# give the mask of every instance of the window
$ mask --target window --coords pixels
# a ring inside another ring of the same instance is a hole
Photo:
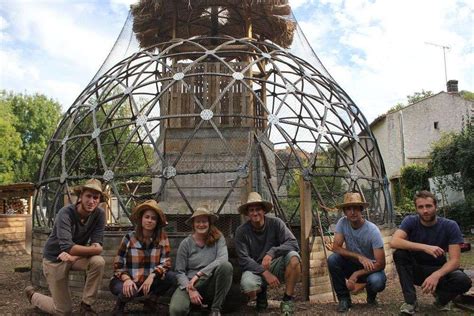
[[[434,123],[434,129],[439,129],[439,123],[440,122],[436,121]]]

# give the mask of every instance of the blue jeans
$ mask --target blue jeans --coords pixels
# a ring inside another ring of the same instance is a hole
[[[332,281],[333,286],[339,300],[350,298],[350,293],[346,285],[346,281],[355,271],[363,269],[363,266],[358,262],[353,261],[334,252],[328,259],[328,266]],[[377,294],[385,289],[386,281],[386,276],[384,271],[378,271],[358,278],[357,283],[366,283],[367,296],[374,299]]]

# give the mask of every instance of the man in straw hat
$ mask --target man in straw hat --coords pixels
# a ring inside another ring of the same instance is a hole
[[[333,286],[339,301],[338,312],[346,312],[352,306],[350,292],[355,289],[357,283],[366,283],[367,299],[367,303],[373,305],[377,304],[376,297],[377,293],[384,290],[386,282],[386,276],[384,272],[385,264],[385,256],[383,240],[380,231],[376,225],[363,218],[362,211],[369,205],[363,199],[360,193],[356,192],[349,192],[344,194],[343,203],[336,206],[337,209],[342,210],[345,216],[339,219],[336,225],[335,234],[333,244],[333,254],[328,257],[328,266]]]
[[[405,301],[399,311],[404,314],[415,314],[418,308],[415,285],[421,286],[422,292],[426,294],[433,294],[435,298],[435,306],[441,311],[450,311],[450,303],[454,298],[470,289],[472,284],[471,280],[460,268],[460,244],[464,241],[458,225],[455,221],[436,216],[437,201],[435,195],[428,191],[419,191],[414,198],[414,202],[417,214],[408,216],[404,218],[398,230],[395,231],[390,244],[395,249],[393,257]],[[450,254],[447,260],[446,253]]]
[[[266,201],[256,192],[251,192],[246,203],[237,208],[240,213],[247,216],[249,220],[237,229],[235,235],[235,246],[237,251],[239,263],[243,272],[241,280],[241,290],[252,300],[257,299],[256,306],[258,312],[268,308],[267,295],[267,286],[275,287],[285,280],[286,286],[285,293],[280,306],[282,314],[287,315],[293,314],[294,308],[293,300],[295,284],[300,279],[301,271],[301,259],[298,253],[299,247],[296,238],[281,219],[265,215],[273,209],[272,203]]]
[[[43,250],[43,272],[47,281],[52,297],[47,296],[37,292],[30,286],[24,289],[30,303],[47,313],[57,315],[70,314],[72,310],[72,302],[68,283],[70,270],[86,270],[86,278],[80,308],[80,315],[97,315],[91,307],[96,300],[97,294],[102,282],[105,262],[101,255],[105,223],[105,212],[97,206],[106,199],[100,181],[96,179],[90,179],[80,186],[76,187],[74,191],[78,194],[78,201],[74,204],[69,205],[60,209],[56,216],[53,228]]]

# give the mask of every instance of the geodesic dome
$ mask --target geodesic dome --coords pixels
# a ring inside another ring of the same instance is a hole
[[[367,213],[372,220],[381,223],[392,220],[383,166],[375,140],[363,115],[345,92],[332,80],[300,58],[273,44],[246,39],[212,38],[218,44],[211,50],[206,48],[210,38],[201,37],[184,40],[179,39],[164,43],[153,52],[149,50],[139,52],[121,61],[87,86],[65,115],[51,141],[43,161],[36,204],[47,212],[37,212],[36,225],[48,225],[59,208],[72,199],[71,187],[92,176],[104,180],[111,195],[109,224],[117,223],[129,214],[131,207],[145,199],[154,198],[163,203],[168,214],[188,214],[203,203],[219,214],[235,214],[242,201],[241,193],[245,189],[258,191],[274,203],[277,215],[288,221],[294,220],[299,206],[298,175],[312,183],[314,198],[313,208],[328,218],[327,208],[333,207],[345,191],[355,189],[363,193],[371,205]]]

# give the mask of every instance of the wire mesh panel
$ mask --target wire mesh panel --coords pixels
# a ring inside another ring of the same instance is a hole
[[[392,222],[392,217],[384,169],[376,143],[365,118],[349,97],[331,78],[279,46],[266,42],[226,37],[198,38],[173,40],[137,53],[121,61],[86,87],[65,115],[49,145],[42,164],[36,206],[47,211],[36,214],[36,225],[51,225],[54,215],[61,206],[72,201],[71,188],[87,178],[95,177],[104,181],[112,198],[107,204],[109,225],[126,225],[131,208],[145,199],[153,198],[161,202],[167,213],[176,215],[176,231],[181,231],[180,216],[189,216],[197,206],[207,206],[215,213],[237,215],[237,209],[251,189],[257,191],[275,204],[275,213],[289,223],[298,221],[299,196],[298,179],[302,177],[311,182],[314,199],[313,212],[319,212],[326,231],[332,221],[326,210],[334,206],[347,190],[360,190],[371,204],[367,216],[379,223]]]

